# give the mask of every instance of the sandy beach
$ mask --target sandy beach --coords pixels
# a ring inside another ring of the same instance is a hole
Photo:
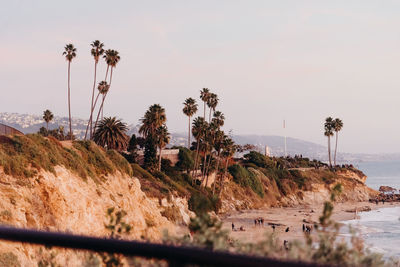
[[[223,228],[231,231],[231,237],[244,242],[257,242],[264,238],[266,233],[272,233],[273,229],[271,224],[275,224],[275,231],[278,235],[278,238],[282,240],[303,240],[304,235],[302,228],[303,224],[307,225],[311,225],[319,221],[319,217],[322,213],[323,207],[322,203],[317,205],[311,205],[295,207],[272,208],[261,210],[249,210],[233,212],[220,217],[223,223]],[[386,207],[400,206],[400,203],[379,203],[378,205],[367,202],[347,202],[345,203],[336,203],[332,217],[336,221],[341,221],[355,219],[357,215],[354,211],[355,209],[360,210],[365,207],[369,207],[373,210]],[[260,217],[264,218],[264,226],[260,225],[255,226],[254,219]],[[231,223],[235,224],[236,231],[231,230]],[[238,230],[242,226],[246,231]],[[289,226],[289,232],[285,231]],[[352,210],[354,212],[348,212]]]

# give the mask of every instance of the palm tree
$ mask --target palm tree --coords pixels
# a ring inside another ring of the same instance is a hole
[[[338,132],[342,130],[343,126],[343,123],[341,119],[337,118],[333,121],[333,130],[335,131],[336,135],[335,149],[334,158],[334,166],[336,166],[336,156],[337,152],[338,136]]]
[[[215,194],[215,189],[217,181],[219,171],[220,157],[221,150],[223,147],[223,142],[226,137],[225,133],[223,131],[219,130],[218,130],[214,136],[214,148],[216,152],[216,157],[217,161],[216,168],[216,178],[213,185],[213,194]]]
[[[93,123],[92,116],[94,108],[94,98],[96,83],[97,67],[99,59],[104,52],[104,44],[99,41],[100,40],[96,40],[90,45],[92,46],[91,53],[91,54],[94,58],[95,63],[94,68],[94,80],[93,85],[91,102],[90,119],[90,138],[92,138],[92,129]]]
[[[200,97],[203,102],[204,106],[204,113],[203,117],[205,120],[206,108],[206,103],[208,102],[208,98],[209,99],[211,94],[209,89],[207,88],[203,88],[200,92]]]
[[[116,66],[117,64],[120,60],[119,52],[118,51],[109,49],[105,51],[105,55],[102,57],[106,59],[105,60],[107,64],[107,68],[105,81],[107,80],[108,72],[110,66],[111,66],[110,79],[108,85],[108,89],[110,89],[112,81],[112,78],[113,70]],[[95,125],[97,125],[98,119],[99,121],[100,113],[102,116],[100,117],[103,117],[103,108],[105,99],[109,91],[109,90],[103,95],[102,100],[98,113]]]
[[[213,93],[211,93],[210,96],[207,101],[207,105],[209,108],[210,109],[209,114],[209,121],[210,123],[211,119],[212,112],[215,112],[215,109],[218,104],[218,102],[219,100],[217,95]]]
[[[222,151],[221,153],[222,155],[225,159],[225,167],[224,174],[222,178],[220,180],[220,188],[219,194],[222,192],[223,188],[223,177],[225,177],[227,174],[228,165],[229,161],[234,155],[236,151],[236,146],[231,138],[227,136],[224,136],[224,140],[222,142]]]
[[[128,129],[127,125],[120,120],[115,117],[106,117],[100,121],[98,125],[95,129],[95,131],[93,135],[93,139],[95,143],[108,149],[114,149],[120,151],[124,150],[128,146],[129,138],[126,133]]]
[[[188,149],[190,149],[190,145],[191,145],[190,141],[191,133],[191,117],[197,112],[198,108],[198,106],[195,99],[191,98],[187,98],[183,104],[184,104],[183,113],[188,116]]]
[[[69,118],[70,137],[70,141],[71,140],[73,139],[72,126],[71,115],[70,96],[70,66],[72,59],[76,57],[76,53],[77,49],[75,48],[73,44],[68,44],[64,47],[65,51],[64,50],[63,54],[68,62],[68,100]]]
[[[95,99],[94,103],[92,107],[91,113],[87,126],[85,134],[85,140],[87,137],[87,135],[90,124],[91,123],[94,110],[97,104],[98,99],[100,95],[104,95],[103,96],[108,92],[109,88],[109,86],[107,82],[105,81],[101,81],[98,85],[97,90],[98,88],[98,93]],[[93,133],[94,128],[95,128],[97,123],[96,122],[95,126],[90,133],[90,139],[92,139]]]
[[[157,147],[158,145],[159,151],[159,163],[158,170],[161,171],[161,165],[162,153],[162,149],[169,143],[170,139],[170,134],[166,125],[165,124],[157,128],[156,133]]]
[[[48,132],[48,123],[53,120],[54,116],[52,112],[51,111],[47,109],[47,110],[44,111],[43,116],[44,121],[45,119],[46,125],[46,129]]]
[[[105,55],[103,56],[107,64],[107,68],[105,81],[106,80],[107,80],[108,71],[110,67],[111,67],[109,84],[111,87],[113,70],[115,68],[117,64],[120,60],[119,52],[115,50],[109,49],[105,51]],[[100,106],[101,113],[101,117],[103,117],[103,109],[104,101],[106,97],[106,95],[104,95],[102,101],[101,108]]]
[[[142,125],[139,130],[139,133],[146,137],[150,135],[154,137],[158,128],[165,124],[166,120],[166,117],[165,110],[162,106],[158,104],[153,104],[155,105],[150,106],[148,110],[145,114],[143,118],[141,119]]]
[[[206,185],[208,181],[209,169],[211,163],[212,157],[212,151],[213,145],[215,148],[217,134],[220,132],[220,128],[224,125],[224,122],[225,118],[223,113],[219,111],[216,111],[212,120],[210,124],[209,131],[209,135],[208,142],[210,145],[210,149],[211,149],[208,163],[206,168],[205,169],[205,174],[207,178],[206,181]],[[217,154],[219,157],[219,152]]]
[[[193,120],[192,127],[192,132],[197,144],[195,162],[193,169],[192,176],[193,178],[194,176],[199,164],[199,157],[200,145],[203,141],[205,136],[205,132],[208,126],[208,123],[202,117],[198,117]]]
[[[331,146],[330,137],[334,135],[333,130],[333,121],[332,117],[327,117],[329,118],[326,118],[324,126],[324,135],[328,137],[328,150],[329,166],[332,167],[331,156]]]

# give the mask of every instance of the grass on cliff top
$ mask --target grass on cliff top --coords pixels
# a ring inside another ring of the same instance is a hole
[[[161,172],[157,172],[153,175],[141,167],[137,164],[130,164],[133,172],[133,176],[137,177],[140,181],[142,190],[146,193],[147,196],[151,197],[155,197],[161,199],[166,197],[168,198],[170,194],[174,191],[180,196],[184,197],[189,195],[189,190],[184,186],[179,183],[179,181],[174,180],[165,174]]]
[[[111,150],[106,152],[90,141],[74,141],[72,148],[63,147],[61,143],[52,137],[46,138],[37,134],[28,134],[30,135],[9,137],[3,136],[0,137],[0,164],[3,168],[5,173],[17,177],[34,177],[41,169],[55,174],[54,166],[61,165],[74,172],[84,179],[90,177],[97,181],[97,177],[113,173],[117,171],[131,175],[132,171],[129,164],[118,152]]]

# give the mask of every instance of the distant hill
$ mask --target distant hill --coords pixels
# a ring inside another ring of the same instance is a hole
[[[241,144],[251,144],[256,146],[259,152],[265,153],[265,146],[268,146],[272,156],[284,156],[284,137],[280,136],[250,135],[234,135],[233,138],[236,143]],[[41,127],[47,126],[41,116],[36,115],[13,113],[0,113],[0,122],[15,128],[24,133],[37,133]],[[292,156],[296,155],[324,161],[328,160],[326,147],[318,144],[294,138],[287,137],[287,153]],[[400,154],[365,154],[343,153],[339,152],[337,156],[339,163],[343,163],[365,161],[377,161],[400,160]],[[79,118],[73,118],[72,121],[74,134],[79,139],[83,139],[85,134],[87,121]],[[187,146],[187,133],[171,133],[171,137],[170,146]],[[53,121],[49,125],[50,130],[64,125],[66,132],[68,129],[68,118],[55,116]],[[138,134],[139,125],[131,124],[127,126],[129,127],[128,135]]]

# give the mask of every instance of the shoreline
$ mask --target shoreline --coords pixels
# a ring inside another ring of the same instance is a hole
[[[290,241],[295,240],[304,240],[304,234],[302,228],[303,224],[308,225],[314,225],[314,223],[319,221],[319,217],[322,213],[323,207],[323,203],[318,204],[306,205],[292,207],[284,207],[255,210],[245,210],[232,212],[219,216],[223,224],[223,229],[229,230],[231,237],[242,242],[253,243],[264,240],[266,233],[273,233],[272,224],[275,224],[275,232],[281,241],[286,240]],[[348,211],[356,208],[361,211],[362,208],[367,206],[374,210],[384,208],[400,206],[400,202],[380,203],[377,205],[370,202],[344,202],[340,203],[335,203],[333,213],[331,218],[337,222],[352,220],[358,218],[357,213]],[[260,217],[264,218],[264,226],[260,225],[255,226],[254,219]],[[243,225],[245,231],[232,231],[231,226],[233,222],[237,230]],[[289,232],[285,231],[289,226]]]

